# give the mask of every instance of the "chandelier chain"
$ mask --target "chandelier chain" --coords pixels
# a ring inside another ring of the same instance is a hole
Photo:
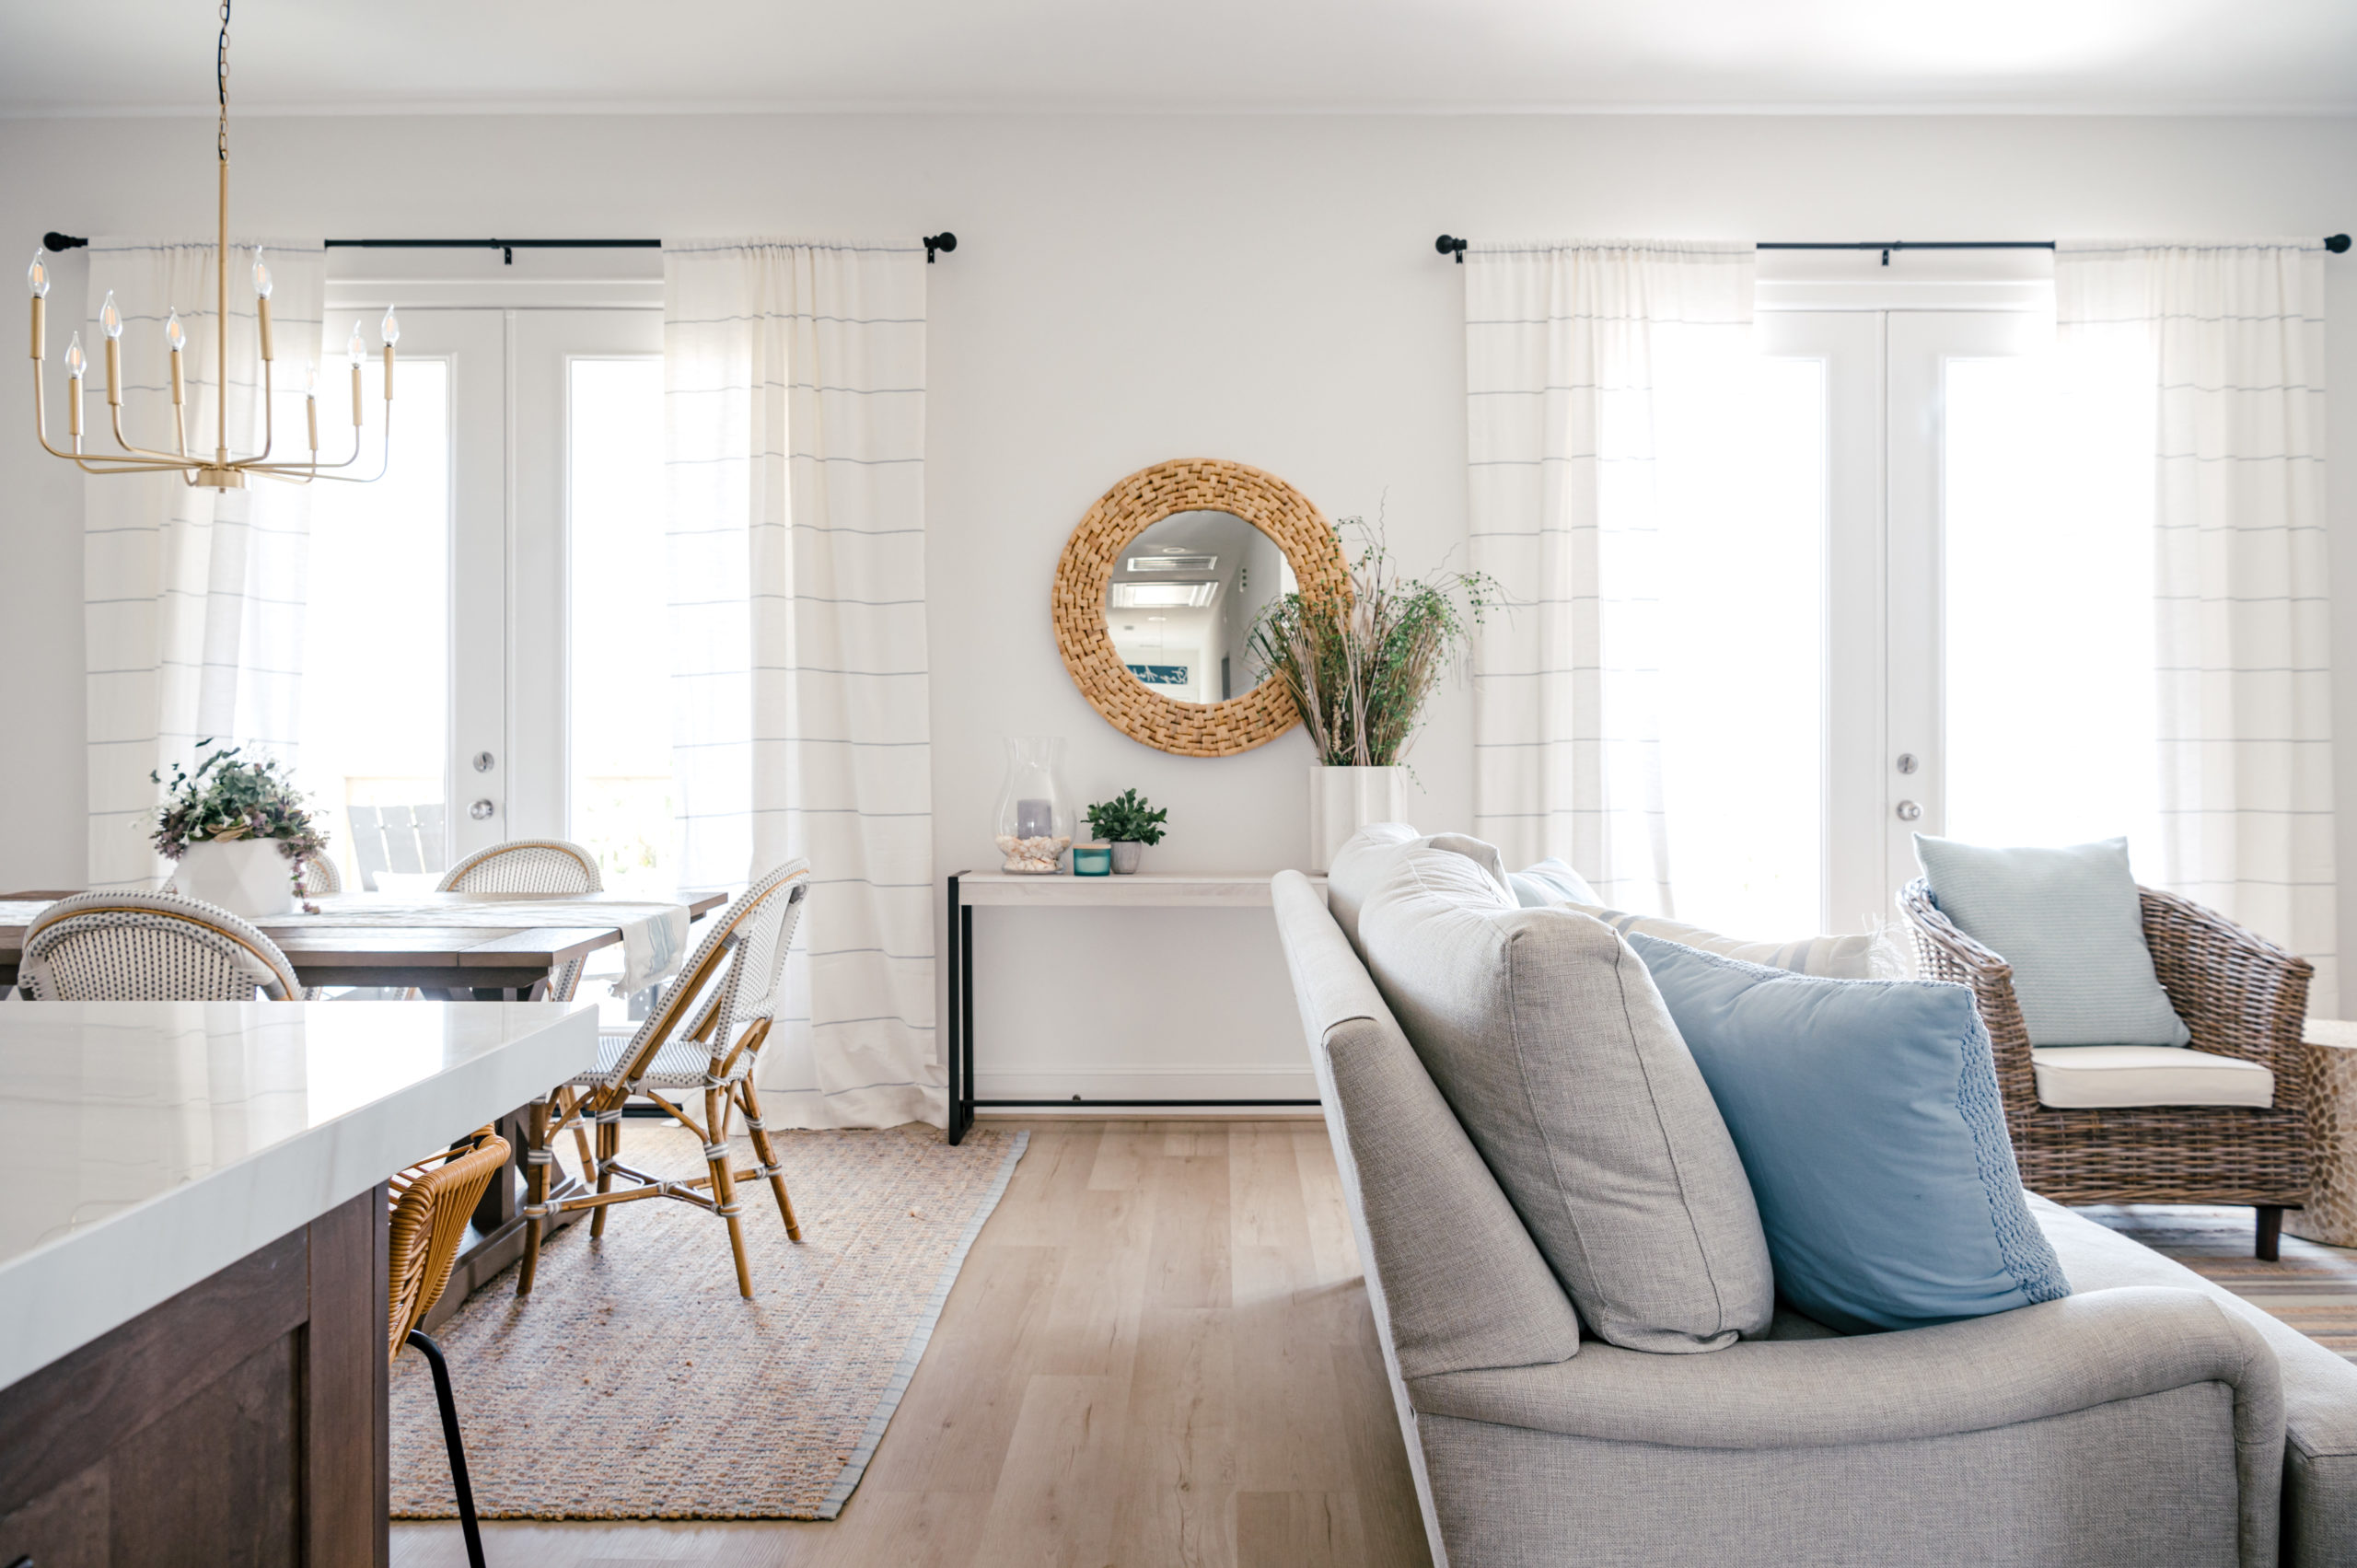
[[[229,29],[231,0],[220,0],[220,26],[216,52],[217,91],[219,109],[217,137],[217,157],[226,163],[227,156],[227,99],[229,70],[228,61]]]

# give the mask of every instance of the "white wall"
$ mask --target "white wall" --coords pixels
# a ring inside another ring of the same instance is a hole
[[[1504,118],[550,118],[249,120],[235,127],[237,227],[334,236],[405,234],[910,236],[950,227],[962,243],[931,275],[930,545],[938,868],[983,865],[1006,734],[1068,736],[1073,788],[1089,799],[1134,784],[1173,815],[1155,864],[1167,869],[1265,868],[1298,862],[1306,831],[1306,746],[1297,734],[1239,760],[1180,760],[1137,746],[1098,720],[1062,672],[1047,623],[1048,583],[1064,535],[1103,488],[1142,464],[1187,454],[1232,458],[1277,471],[1334,516],[1386,509],[1394,557],[1410,571],[1465,560],[1460,272],[1433,253],[1434,234],[1763,238],[2316,235],[2357,227],[2357,120],[1615,117]],[[1031,1088],[1103,1090],[1074,1075],[1093,1064],[1257,1068],[1306,1082],[1288,992],[1262,917],[1186,914],[1078,924],[984,912],[983,1064],[1038,1069]],[[0,381],[0,666],[13,678],[0,777],[0,888],[77,885],[83,859],[77,480],[32,447],[22,373]],[[0,122],[0,232],[27,252],[41,232],[210,234],[212,187],[207,122]],[[1415,749],[1417,819],[1434,829],[1470,823],[1469,706],[1461,686],[1443,693]],[[2357,475],[2357,257],[2332,261],[2336,465]],[[2340,683],[2342,865],[2357,866],[2357,679]],[[2335,489],[2336,599],[2357,594],[2357,479]],[[1214,1018],[1147,999],[1216,993]],[[2336,648],[2357,671],[2357,617],[2341,617]],[[1129,965],[1156,977],[1152,988],[1119,982]]]

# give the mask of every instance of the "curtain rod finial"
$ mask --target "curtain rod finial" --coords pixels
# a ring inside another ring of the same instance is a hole
[[[2351,249],[2351,239],[2350,235],[2343,233],[2326,238],[2324,241],[2325,248],[2328,252],[2336,254],[2347,253]]]
[[[1469,240],[1444,233],[1438,237],[1435,242],[1436,253],[1452,256],[1457,264],[1462,264],[1464,253],[1469,244]]]
[[[958,249],[958,239],[954,232],[945,230],[938,234],[923,238],[923,242],[925,248],[927,263],[932,264],[935,260],[935,252],[952,253]]]
[[[51,230],[42,237],[42,247],[52,252],[85,247],[88,244],[87,237],[75,237]],[[2346,248],[2345,236],[2343,239],[2342,249]]]

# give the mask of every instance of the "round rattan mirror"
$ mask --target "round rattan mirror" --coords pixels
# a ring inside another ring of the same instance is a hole
[[[1230,756],[1267,743],[1299,723],[1290,696],[1271,679],[1240,691],[1249,678],[1245,642],[1252,615],[1275,594],[1292,589],[1347,591],[1347,564],[1331,525],[1305,494],[1277,477],[1240,464],[1214,459],[1182,459],[1144,469],[1117,482],[1085,515],[1062,551],[1053,587],[1052,616],[1060,653],[1077,687],[1108,721],[1141,743],[1183,756]]]

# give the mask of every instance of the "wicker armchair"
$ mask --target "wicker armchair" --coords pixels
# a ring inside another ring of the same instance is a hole
[[[2310,1069],[2303,1031],[2312,965],[2189,900],[2141,888],[2144,935],[2161,982],[2199,1051],[2256,1062],[2275,1075],[2271,1107],[2159,1106],[2098,1109],[2058,1109],[2038,1101],[2028,1036],[2005,959],[1960,931],[1933,903],[1921,877],[1900,891],[1899,905],[1914,934],[1924,977],[1971,986],[1991,1040],[2011,1135],[2026,1186],[2059,1203],[2251,1204],[2258,1212],[2256,1256],[2275,1259],[2282,1208],[2304,1206],[2309,1184],[2307,1109]]]
[[[437,886],[438,892],[578,894],[602,891],[602,877],[594,856],[582,846],[562,840],[515,840],[471,854],[447,872]],[[576,958],[551,972],[546,991],[548,1000],[572,1001],[584,966]]]
[[[528,1109],[526,1251],[517,1281],[519,1297],[533,1289],[544,1223],[551,1214],[593,1208],[592,1237],[602,1236],[610,1205],[661,1196],[703,1209],[725,1220],[741,1295],[754,1295],[739,1221],[738,1181],[768,1180],[790,1241],[803,1239],[753,1084],[753,1068],[782,1003],[785,961],[810,884],[807,860],[796,858],[759,879],[713,922],[644,1023],[633,1034],[601,1036],[598,1069],[581,1074]],[[623,1109],[633,1097],[647,1098],[703,1139],[707,1176],[671,1180],[622,1164],[620,1156]],[[569,1129],[586,1167],[582,1181],[559,1191],[553,1144]],[[735,1169],[727,1147],[732,1121],[741,1111],[758,1164]],[[702,1120],[689,1107],[695,1093],[702,1096]],[[585,1129],[595,1129],[595,1153],[587,1145]]]
[[[406,1344],[426,1356],[433,1379],[470,1568],[484,1568],[484,1559],[447,1362],[438,1345],[418,1327],[440,1298],[447,1283],[472,1212],[489,1183],[506,1170],[511,1146],[488,1126],[461,1140],[447,1152],[401,1171],[389,1181],[389,1355],[396,1358]]]

